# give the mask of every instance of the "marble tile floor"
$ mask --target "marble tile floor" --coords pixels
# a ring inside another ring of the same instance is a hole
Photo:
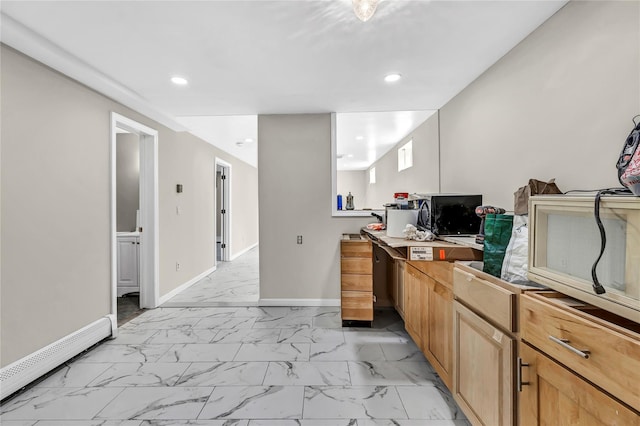
[[[445,386],[404,330],[402,321],[393,310],[377,311],[372,329],[342,328],[338,307],[192,307],[150,309],[120,328],[118,337],[104,342],[25,391],[0,404],[0,424],[4,426],[127,426],[178,425],[239,426],[420,426],[469,425]]]
[[[163,304],[162,307],[204,307],[227,306],[257,306],[259,297],[259,248],[255,247],[231,262],[218,262],[216,270]]]

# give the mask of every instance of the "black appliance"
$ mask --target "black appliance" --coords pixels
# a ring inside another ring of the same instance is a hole
[[[482,195],[450,194],[427,194],[419,196],[419,201],[420,209],[418,213],[417,228],[421,230],[427,230],[437,235],[476,235],[479,231],[481,219],[475,214],[475,208],[482,205]]]

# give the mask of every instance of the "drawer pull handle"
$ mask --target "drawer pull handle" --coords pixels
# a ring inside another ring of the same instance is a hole
[[[590,351],[585,349],[581,350],[575,348],[568,343],[571,342],[567,339],[563,339],[557,338],[553,336],[549,336],[549,339],[565,348],[574,353],[580,356],[585,359],[588,359],[590,355]]]
[[[522,379],[522,368],[524,367],[528,367],[531,365],[528,363],[524,363],[522,362],[522,358],[518,357],[517,362],[518,362],[517,375],[517,384],[518,392],[522,392],[522,387],[525,385],[530,385],[530,382],[523,382]]]

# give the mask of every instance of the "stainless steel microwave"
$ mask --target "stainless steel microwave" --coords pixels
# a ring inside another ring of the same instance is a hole
[[[605,292],[597,295],[593,288],[592,268],[600,253],[602,240],[594,215],[595,197],[590,195],[531,196],[529,210],[529,256],[528,275],[530,280],[538,282],[562,293],[636,322],[640,322],[640,198],[633,196],[603,196],[600,205],[600,217],[604,227],[606,239],[605,249],[596,269],[597,277]]]
[[[419,206],[418,219],[418,228],[430,231],[437,235],[473,235],[478,234],[480,226],[481,220],[475,213],[475,208],[482,205],[482,195],[452,194],[425,194],[423,195],[417,195],[415,203]]]

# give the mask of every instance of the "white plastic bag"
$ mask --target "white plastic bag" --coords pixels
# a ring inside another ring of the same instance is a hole
[[[526,215],[514,215],[513,222],[512,234],[508,244],[502,266],[501,275],[501,279],[509,282],[518,283],[528,282],[528,277],[527,273],[528,265],[528,226],[527,222],[528,218]]]

